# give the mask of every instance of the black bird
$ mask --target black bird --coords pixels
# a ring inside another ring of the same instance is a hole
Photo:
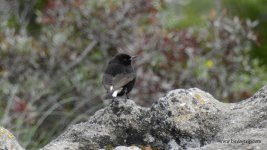
[[[136,57],[134,56],[130,56],[126,54],[120,53],[119,53],[109,61],[108,65],[104,73],[103,80],[102,84],[103,82],[104,87],[107,91],[107,93],[105,97],[107,99],[114,98],[120,96],[126,95],[126,99],[127,97],[129,100],[128,94],[132,89],[134,87],[136,76],[135,72],[131,64],[133,59]]]

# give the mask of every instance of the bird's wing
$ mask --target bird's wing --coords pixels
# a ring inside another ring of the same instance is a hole
[[[135,78],[135,74],[134,72],[130,73],[126,73],[129,72],[123,67],[119,64],[115,63],[111,63],[107,68],[103,77],[103,82],[104,88],[108,91],[113,91],[117,90],[121,88],[125,85],[131,81]]]
[[[126,74],[119,74],[115,76],[113,80],[113,85],[112,83],[113,87],[113,91],[114,91],[122,87],[130,82],[135,79],[135,73],[128,73]]]
[[[104,74],[103,79],[103,84],[105,89],[109,91],[114,91],[121,88],[125,85],[131,81],[135,78],[135,73],[129,73],[125,74],[118,74],[115,76],[113,76],[109,74]]]

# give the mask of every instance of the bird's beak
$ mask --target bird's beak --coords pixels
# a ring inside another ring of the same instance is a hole
[[[131,56],[131,60],[133,60],[137,58],[137,56]]]

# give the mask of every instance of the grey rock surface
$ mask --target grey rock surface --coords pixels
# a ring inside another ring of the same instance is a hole
[[[203,150],[226,149],[267,149],[267,85],[250,98],[238,103],[231,103],[229,104],[220,102],[212,97],[211,95],[196,88],[188,89],[179,89],[171,91],[154,103],[150,108],[146,108],[138,106],[132,100],[116,99],[108,106],[98,111],[85,122],[71,126],[57,138],[47,145],[41,150],[61,150],[65,149],[74,150],[107,149],[119,146],[129,146],[134,145],[143,148],[147,147],[154,149],[170,149],[174,150],[183,149],[199,149]]]
[[[15,138],[13,134],[6,129],[0,126],[0,150],[24,150],[19,144]]]

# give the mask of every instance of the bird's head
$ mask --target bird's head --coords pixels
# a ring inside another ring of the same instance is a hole
[[[124,65],[131,65],[132,60],[137,57],[135,56],[131,56],[126,54],[120,53],[116,55],[113,59],[115,62],[118,62]]]

